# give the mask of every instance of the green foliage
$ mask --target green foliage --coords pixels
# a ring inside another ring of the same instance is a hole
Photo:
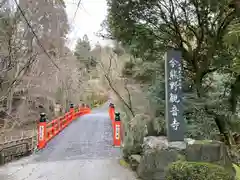
[[[240,32],[240,23],[236,23],[232,24],[230,27],[229,25],[228,32],[225,36],[224,39],[225,37],[224,41],[225,39],[226,44],[230,45],[239,46],[239,42],[240,38],[239,40],[240,36],[239,38]]]
[[[164,117],[160,116],[153,119],[153,127],[154,131],[158,134],[156,135],[167,135],[166,123]]]
[[[89,41],[87,35],[86,35],[81,39],[80,37],[77,41],[77,44],[76,45],[74,54],[77,58],[78,60],[87,61],[88,61],[89,55],[89,53],[91,49]]]
[[[98,107],[102,105],[107,102],[108,98],[108,96],[104,95],[106,96],[102,95],[99,95],[93,99],[93,107]]]
[[[219,119],[224,125],[224,131],[237,121],[236,113],[239,108],[238,100],[239,92],[239,58],[239,17],[236,11],[228,7],[229,0],[197,1],[188,0],[183,2],[177,0],[169,1],[165,0],[161,1],[156,0],[150,1],[134,1],[108,0],[108,6],[107,29],[110,35],[118,41],[122,43],[126,50],[132,54],[135,60],[127,63],[123,72],[126,77],[134,79],[148,87],[148,94],[153,106],[156,110],[156,117],[153,122],[155,130],[164,131],[165,94],[164,64],[163,56],[166,50],[170,48],[177,49],[182,52],[183,70],[183,90],[184,116],[187,126],[187,136],[198,139],[211,138],[215,136],[218,132],[224,132],[219,127]]]
[[[237,23],[233,23],[228,29],[228,33],[224,36],[224,39],[225,45],[229,52],[230,53],[234,56],[232,65],[229,69],[238,75],[240,74],[240,55],[239,51],[240,45],[239,47],[240,37],[240,24],[239,22],[235,22]]]
[[[126,62],[122,71],[122,74],[127,77],[129,77],[130,75],[130,78],[133,74],[133,68],[135,64],[131,61],[127,62]]]
[[[147,124],[145,116],[142,114],[138,114],[127,124],[125,123],[124,129],[125,129],[127,136],[126,135],[124,139],[124,143],[123,152],[125,156],[127,156],[131,154],[139,154],[142,152],[142,148],[143,138],[147,135],[146,124]]]
[[[166,180],[184,180],[188,179],[195,180],[203,180],[201,179],[210,180],[232,180],[230,173],[229,173],[222,167],[218,165],[208,163],[194,162],[181,161],[177,161],[169,165],[166,171]]]
[[[119,56],[121,56],[125,53],[124,50],[118,42],[115,42],[114,49],[113,47],[113,52]]]
[[[233,166],[236,172],[236,180],[240,180],[240,167],[238,165],[234,164],[233,165]]]

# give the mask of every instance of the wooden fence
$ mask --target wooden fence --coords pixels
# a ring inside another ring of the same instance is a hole
[[[5,139],[5,141],[1,143],[0,144],[0,165],[2,165],[13,160],[15,160],[19,158],[20,157],[33,153],[36,148],[37,142],[37,135],[36,131],[33,131],[32,136],[26,137],[22,134],[22,136],[17,138],[13,136],[10,137],[10,139]]]

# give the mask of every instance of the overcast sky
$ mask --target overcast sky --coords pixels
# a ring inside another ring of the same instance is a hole
[[[74,14],[76,10],[77,6],[77,4],[79,0],[65,0],[67,8],[66,9],[71,27],[71,32],[69,35],[69,46],[71,49],[74,48],[76,41],[79,37],[83,37],[84,34],[87,34],[89,38],[91,45],[93,45],[99,42],[104,45],[108,44],[109,42],[105,40],[103,40],[95,35],[96,32],[101,29],[101,26],[100,26],[102,22],[105,18],[107,13],[107,7],[106,0],[81,0],[81,4],[77,12],[77,13],[73,23],[73,20]]]

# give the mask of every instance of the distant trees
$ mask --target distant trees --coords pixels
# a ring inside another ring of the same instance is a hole
[[[66,46],[66,36],[69,31],[68,19],[65,10],[65,5],[63,0],[34,1],[22,0],[16,1],[19,3],[19,7],[10,0],[4,0],[0,2],[0,127],[3,122],[16,122],[31,121],[35,121],[39,114],[39,107],[47,113],[49,118],[54,115],[52,107],[57,101],[65,106],[69,102],[73,100],[79,100],[72,93],[79,93],[78,88],[78,84],[81,77],[76,69],[76,62],[70,51]],[[72,57],[74,60],[69,62]],[[53,65],[54,62],[57,66]]]
[[[41,42],[46,49],[54,55],[56,53],[60,53],[60,52],[64,46],[66,36],[69,30],[67,15],[65,11],[65,5],[63,1],[56,1],[52,0],[46,1],[36,1],[20,0],[19,3],[21,8],[23,9],[26,16],[29,21],[33,27]],[[24,23],[25,27],[28,31],[25,35],[25,37],[29,42],[34,39],[34,36],[29,28],[28,28],[26,23]]]
[[[96,62],[95,58],[92,53],[90,43],[87,35],[84,35],[83,38],[79,38],[77,41],[74,52],[74,54],[79,61],[80,62],[80,66],[84,65],[84,69],[85,67],[87,71],[90,72],[90,70],[92,67],[96,67]]]

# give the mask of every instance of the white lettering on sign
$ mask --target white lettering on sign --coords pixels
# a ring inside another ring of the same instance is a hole
[[[176,105],[173,105],[171,108],[170,112],[173,114],[171,115],[175,117],[178,116],[178,111],[179,111]]]
[[[178,74],[177,70],[173,69],[170,70],[169,79],[170,81],[177,77],[178,75]]]
[[[169,83],[170,87],[171,90],[175,91],[179,90],[177,89],[180,88],[180,84],[179,81],[173,81]]]
[[[176,94],[170,93],[170,99],[169,99],[171,103],[178,103],[181,101],[178,99],[178,95]]]
[[[179,129],[177,128],[181,125],[180,124],[174,117],[174,119],[171,125],[171,126],[175,131]]]
[[[173,120],[171,124],[169,125],[174,129],[172,130],[177,131],[179,126],[180,126],[180,122],[177,121],[179,114],[178,104],[180,103],[180,99],[178,96],[178,92],[181,88],[182,90],[181,79],[181,64],[173,58],[169,61],[170,68],[169,77],[169,90],[170,88],[169,95],[169,101],[171,104],[170,108],[170,112],[172,116]]]
[[[40,126],[39,129],[39,139],[41,142],[44,138],[44,126]]]
[[[120,125],[116,125],[116,132],[115,136],[118,141],[120,138]]]
[[[169,61],[170,66],[173,68],[175,68],[177,66],[178,62],[173,58]]]

